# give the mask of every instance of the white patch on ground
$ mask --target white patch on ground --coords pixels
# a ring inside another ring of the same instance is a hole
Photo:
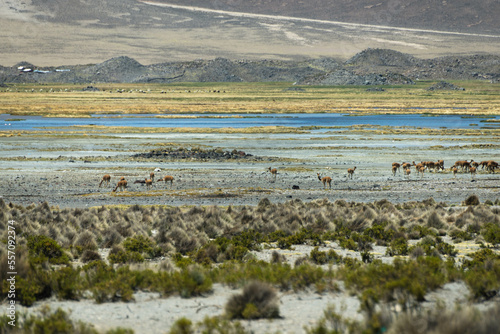
[[[425,29],[407,28],[395,27],[379,25],[366,24],[350,23],[337,21],[301,18],[296,17],[272,15],[258,14],[242,12],[238,12],[210,9],[200,7],[175,5],[162,3],[158,3],[153,1],[149,1],[139,0],[139,2],[149,5],[172,8],[181,9],[188,11],[200,12],[218,14],[228,15],[236,17],[244,17],[260,19],[270,19],[278,21],[305,22],[334,25],[341,26],[345,28],[364,29],[368,29],[371,31],[375,31],[386,32],[387,30],[394,31],[402,31],[426,33],[467,36],[485,37],[500,38],[500,36],[496,35],[465,33],[450,31],[445,31]]]
[[[302,45],[306,45],[307,43],[307,39],[302,37],[295,33],[285,29],[283,24],[274,24],[258,23],[262,26],[263,26],[272,32],[282,32],[285,36],[288,39],[294,42],[296,42]]]
[[[400,41],[389,40],[380,38],[370,38],[370,39],[380,43],[384,43],[398,45],[406,46],[411,47],[418,49],[427,49],[425,45],[415,43],[411,43]]]

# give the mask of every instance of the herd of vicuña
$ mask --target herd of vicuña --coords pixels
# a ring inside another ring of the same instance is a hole
[[[423,178],[425,171],[434,172],[445,171],[444,160],[435,161],[422,161],[419,163],[411,162],[413,163],[405,162],[400,163],[396,162],[392,162],[392,173],[395,177],[397,172],[403,170],[404,177],[409,179],[411,174],[411,167],[415,167],[416,175]],[[492,160],[482,161],[478,163],[473,160],[469,161],[465,160],[458,160],[449,169],[455,179],[457,172],[470,173],[472,178],[478,173],[479,169],[484,170],[489,173],[495,173],[495,170],[500,168],[498,163]],[[137,180],[133,183],[145,184],[148,190],[154,185],[155,173],[151,171],[150,177],[143,180]],[[317,172],[317,177],[323,184],[324,190],[328,186],[331,190],[332,177],[328,176],[322,176]],[[114,193],[119,189],[123,192],[127,187],[127,182],[124,177],[121,177],[113,191]],[[164,182],[173,186],[174,177],[170,175],[166,175],[156,181],[159,182]],[[105,174],[102,178],[99,184],[99,189],[103,183],[109,186],[111,178],[110,174]],[[271,174],[272,182],[275,182],[278,172],[276,168],[269,167],[268,170]],[[351,180],[357,167],[347,169],[347,178]],[[162,171],[158,167],[155,171]]]

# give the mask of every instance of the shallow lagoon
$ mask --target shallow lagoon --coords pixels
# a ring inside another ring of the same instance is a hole
[[[182,115],[176,114],[147,115],[143,114],[129,115],[93,115],[92,117],[74,118],[30,116],[14,116],[6,114],[0,115],[1,130],[35,130],[41,128],[60,128],[86,125],[132,127],[186,127],[209,128],[238,128],[268,126],[307,127],[311,126],[328,127],[347,127],[355,125],[367,125],[401,127],[406,126],[426,128],[473,129],[484,127],[498,127],[498,122],[486,123],[485,120],[499,120],[500,116],[479,116],[445,115],[399,114],[365,115],[330,113],[323,113],[317,114],[304,113],[300,114],[261,114],[257,115],[243,114],[186,114]]]

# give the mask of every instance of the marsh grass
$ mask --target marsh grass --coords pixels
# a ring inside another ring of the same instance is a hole
[[[318,86],[306,86],[304,92],[299,93],[283,90],[291,85],[285,82],[265,83],[188,83],[171,85],[151,84],[100,84],[99,88],[106,91],[92,92],[82,92],[83,85],[56,84],[48,85],[27,84],[14,88],[18,91],[0,93],[0,113],[8,113],[14,115],[35,115],[72,117],[89,115],[94,113],[111,114],[161,114],[167,111],[175,114],[246,113],[250,114],[303,112],[309,110],[316,112],[344,112],[350,109],[356,110],[356,114],[409,113],[411,105],[419,105],[418,112],[432,114],[481,114],[485,115],[497,113],[500,109],[499,90],[498,86],[479,81],[453,82],[460,86],[466,88],[466,92],[430,92],[426,90],[430,82],[421,81],[411,86],[389,86],[384,94],[366,92],[366,87]],[[213,93],[214,85],[220,91],[225,93]],[[137,93],[136,89],[144,90],[147,94]],[[168,93],[162,94],[162,89]],[[337,102],[332,105],[332,100]]]

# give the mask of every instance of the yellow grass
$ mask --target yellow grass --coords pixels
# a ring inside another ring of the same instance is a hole
[[[16,115],[40,115],[52,117],[80,117],[96,114],[177,114],[178,118],[180,114],[199,113],[296,113],[350,112],[354,114],[396,113],[463,114],[500,115],[500,85],[477,81],[471,82],[454,82],[459,86],[465,87],[466,91],[426,91],[433,82],[421,82],[411,85],[386,87],[384,92],[367,92],[365,87],[303,86],[304,91],[286,90],[293,85],[289,83],[195,83],[170,85],[160,84],[96,84],[102,91],[94,92],[81,91],[86,85],[32,85],[25,84],[11,85],[0,90],[0,113]]]

